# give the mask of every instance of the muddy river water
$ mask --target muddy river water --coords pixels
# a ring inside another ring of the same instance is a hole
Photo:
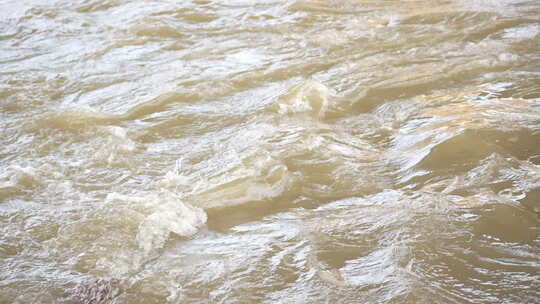
[[[0,303],[540,303],[540,2],[535,0],[79,0],[0,0]]]

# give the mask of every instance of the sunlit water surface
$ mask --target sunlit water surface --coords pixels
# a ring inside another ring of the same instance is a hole
[[[143,1],[109,0],[72,1],[0,0],[0,303],[93,303],[91,297],[107,297],[109,303],[540,303],[540,2],[533,0],[377,0],[243,0]]]

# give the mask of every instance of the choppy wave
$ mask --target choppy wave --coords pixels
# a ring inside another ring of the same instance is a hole
[[[137,2],[120,0],[58,1],[42,3],[30,0],[21,2],[0,2],[0,251],[0,303],[67,303],[95,300],[99,293],[116,303],[327,303],[474,303],[533,303],[538,301],[540,182],[540,75],[538,2],[527,0],[421,1],[317,0]]]

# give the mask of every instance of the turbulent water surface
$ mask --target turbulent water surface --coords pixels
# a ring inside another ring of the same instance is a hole
[[[93,303],[92,298],[115,303],[540,303],[540,3],[535,0],[144,0],[51,0],[0,0],[0,303]]]

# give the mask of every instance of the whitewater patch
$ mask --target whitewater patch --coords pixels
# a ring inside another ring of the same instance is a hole
[[[195,194],[189,197],[189,201],[195,205],[204,208],[229,207],[255,201],[259,201],[276,197],[283,193],[294,184],[296,177],[282,162],[268,155],[254,155],[254,156],[244,159],[241,165],[231,168],[233,170],[212,177],[204,183],[200,184]]]
[[[56,255],[69,250],[73,256],[77,256],[74,267],[79,271],[116,276],[138,271],[143,264],[158,253],[163,247],[172,234],[182,237],[189,237],[194,235],[205,225],[207,218],[206,214],[202,209],[186,203],[178,196],[170,192],[164,190],[159,192],[125,194],[113,193],[109,194],[101,205],[88,213],[84,218],[63,226],[59,231],[58,237],[49,243],[51,254]]]
[[[0,198],[7,198],[17,194],[26,190],[29,190],[38,187],[43,186],[44,182],[35,168],[27,166],[12,165],[4,168],[4,172],[0,173]]]
[[[319,82],[314,80],[305,80],[291,88],[277,100],[277,113],[284,115],[291,115],[303,113],[315,118],[324,119],[337,105],[332,101],[330,88]]]
[[[145,209],[147,208],[150,212],[142,221],[139,225],[136,237],[139,248],[147,253],[156,248],[162,248],[171,233],[181,236],[187,237],[193,235],[206,223],[207,217],[205,212],[201,209],[182,202],[178,197],[171,193],[167,192],[151,195],[140,199],[135,199],[119,195],[109,195],[107,199],[111,201],[121,200],[134,202],[142,205]]]

